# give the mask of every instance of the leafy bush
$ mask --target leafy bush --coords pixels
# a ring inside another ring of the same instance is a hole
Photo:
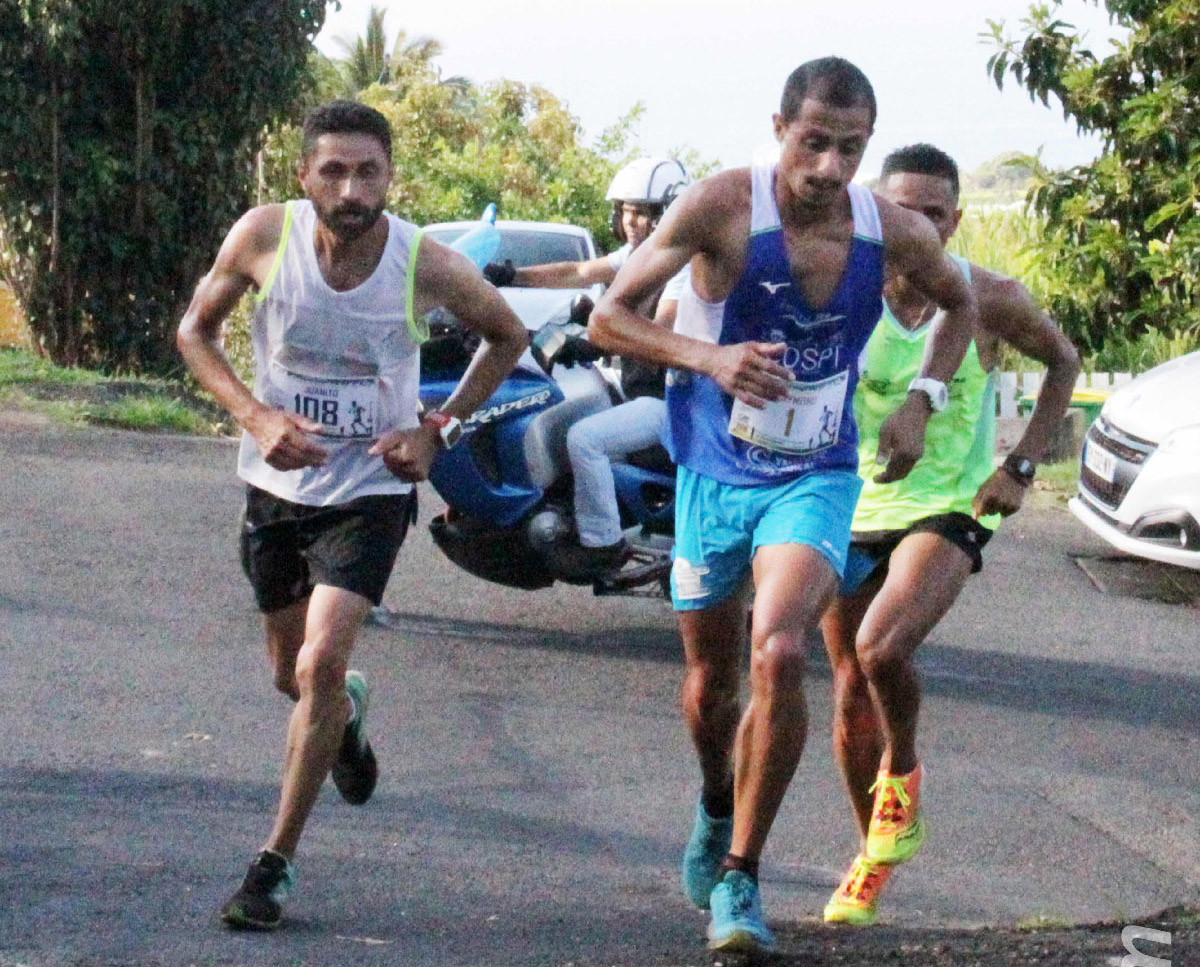
[[[326,16],[322,0],[0,0],[0,274],[14,291],[40,349],[58,362],[164,373],[178,368],[171,333],[227,228],[248,203],[254,183],[254,153],[263,127],[289,109],[306,82],[310,43]]]
[[[1195,0],[1104,0],[1111,18],[1129,34],[1103,58],[1090,51],[1074,28],[1061,18],[1062,0],[1034,5],[1023,25],[1027,32],[1022,39],[1005,38],[1002,24],[991,23],[996,52],[988,68],[998,87],[1009,75],[1045,104],[1053,96],[1081,131],[1100,135],[1104,151],[1094,163],[1059,172],[1038,168],[1031,200],[1046,226],[1037,248],[1047,281],[1046,295],[1051,313],[1083,351],[1102,352],[1108,347],[1145,345],[1158,353],[1176,339],[1193,339],[1200,324],[1200,188],[1200,112],[1196,108],[1200,79],[1200,13]]]

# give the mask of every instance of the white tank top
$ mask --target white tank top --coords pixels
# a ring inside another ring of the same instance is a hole
[[[370,445],[382,432],[418,426],[419,346],[426,336],[413,313],[413,280],[421,229],[387,213],[388,237],[379,263],[369,278],[351,290],[340,292],[329,287],[320,270],[313,241],[317,215],[309,200],[288,202],[276,259],[257,297],[251,326],[256,368],[254,396],[266,404],[302,414],[322,424],[322,433],[314,438],[330,453],[326,465],[289,471],[275,470],[263,460],[251,435],[243,432],[237,471],[242,480],[291,502],[315,506],[339,504],[364,495],[408,492],[413,486],[388,472],[381,458],[367,455]]]

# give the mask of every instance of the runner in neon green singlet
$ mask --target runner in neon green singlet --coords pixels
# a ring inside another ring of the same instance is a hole
[[[860,384],[853,403],[859,430],[859,466],[864,486],[851,527],[855,533],[903,530],[922,517],[955,511],[970,514],[975,495],[994,470],[995,424],[994,372],[984,370],[974,341],[949,386],[949,401],[945,410],[932,416],[927,428],[924,456],[905,479],[891,484],[874,483],[880,425],[907,393],[908,384],[918,376],[930,330],[940,320],[940,312],[913,331],[901,325],[885,301],[884,312],[866,347]],[[1000,521],[1000,515],[992,513],[979,522],[992,531]],[[972,279],[970,265],[964,258],[953,256],[968,280]]]
[[[854,409],[860,431],[859,472],[865,483],[852,525],[853,541],[840,594],[821,622],[834,676],[834,745],[863,836],[859,853],[825,909],[826,921],[858,924],[874,922],[877,899],[893,867],[915,856],[927,833],[920,809],[921,768],[916,756],[915,737],[920,691],[911,659],[917,647],[952,605],[969,575],[982,566],[981,550],[1001,517],[1017,511],[1033,474],[1033,461],[1044,453],[1069,401],[1079,363],[1075,351],[1019,283],[957,259],[980,303],[980,322],[966,356],[950,382],[943,409],[935,387],[909,388],[920,366],[926,340],[939,322],[933,308],[901,278],[888,280],[885,311],[866,348]],[[885,159],[879,195],[929,218],[946,244],[959,222],[957,169],[952,159],[930,145],[914,145]],[[1001,468],[994,469],[994,372],[1001,340],[1048,367],[1042,394],[1024,436]],[[907,477],[889,484],[877,480],[880,418],[910,394],[923,392],[931,407],[924,454]]]

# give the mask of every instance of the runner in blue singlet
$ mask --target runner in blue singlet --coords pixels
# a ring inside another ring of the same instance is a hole
[[[845,562],[851,517],[859,489],[852,397],[858,377],[858,357],[880,313],[884,274],[901,273],[946,312],[921,375],[925,379],[881,428],[882,480],[901,479],[921,455],[930,402],[960,363],[977,319],[974,297],[928,221],[851,184],[874,126],[875,100],[869,81],[854,65],[832,56],[804,64],[789,77],[774,127],[781,149],[778,164],[727,171],[697,184],[668,211],[657,230],[630,258],[591,317],[591,339],[608,351],[671,368],[668,391],[669,447],[680,468],[672,590],[688,664],[681,704],[701,762],[702,789],[683,867],[683,889],[698,906],[711,908],[710,946],[723,950],[764,950],[774,941],[762,918],[757,879],[758,858],[801,755],[807,725],[802,680],[805,640],[833,595]],[[693,275],[680,300],[675,331],[655,327],[636,313],[641,301],[689,262]],[[752,574],[755,591],[751,631],[750,703],[738,713],[739,660],[745,619],[742,589]]]

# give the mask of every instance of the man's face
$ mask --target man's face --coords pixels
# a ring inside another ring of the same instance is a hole
[[[951,182],[945,177],[926,174],[895,172],[888,175],[879,185],[879,193],[883,198],[909,210],[922,214],[935,226],[944,247],[956,230],[963,212],[958,207]]]
[[[775,133],[780,145],[780,157],[776,176],[782,178],[792,199],[801,206],[822,209],[834,204],[855,175],[872,132],[870,110],[866,104],[842,108],[834,106],[813,97],[807,97],[801,103],[800,111],[792,121],[785,121],[779,113],[774,116]]]
[[[373,135],[356,134],[326,134],[319,137],[311,154],[301,162],[299,176],[307,198],[313,203],[320,221],[341,241],[348,242],[358,238],[374,225],[383,210],[393,169],[380,142]]]
[[[635,250],[650,234],[654,226],[654,207],[649,205],[625,202],[622,205],[622,225],[627,240]]]

